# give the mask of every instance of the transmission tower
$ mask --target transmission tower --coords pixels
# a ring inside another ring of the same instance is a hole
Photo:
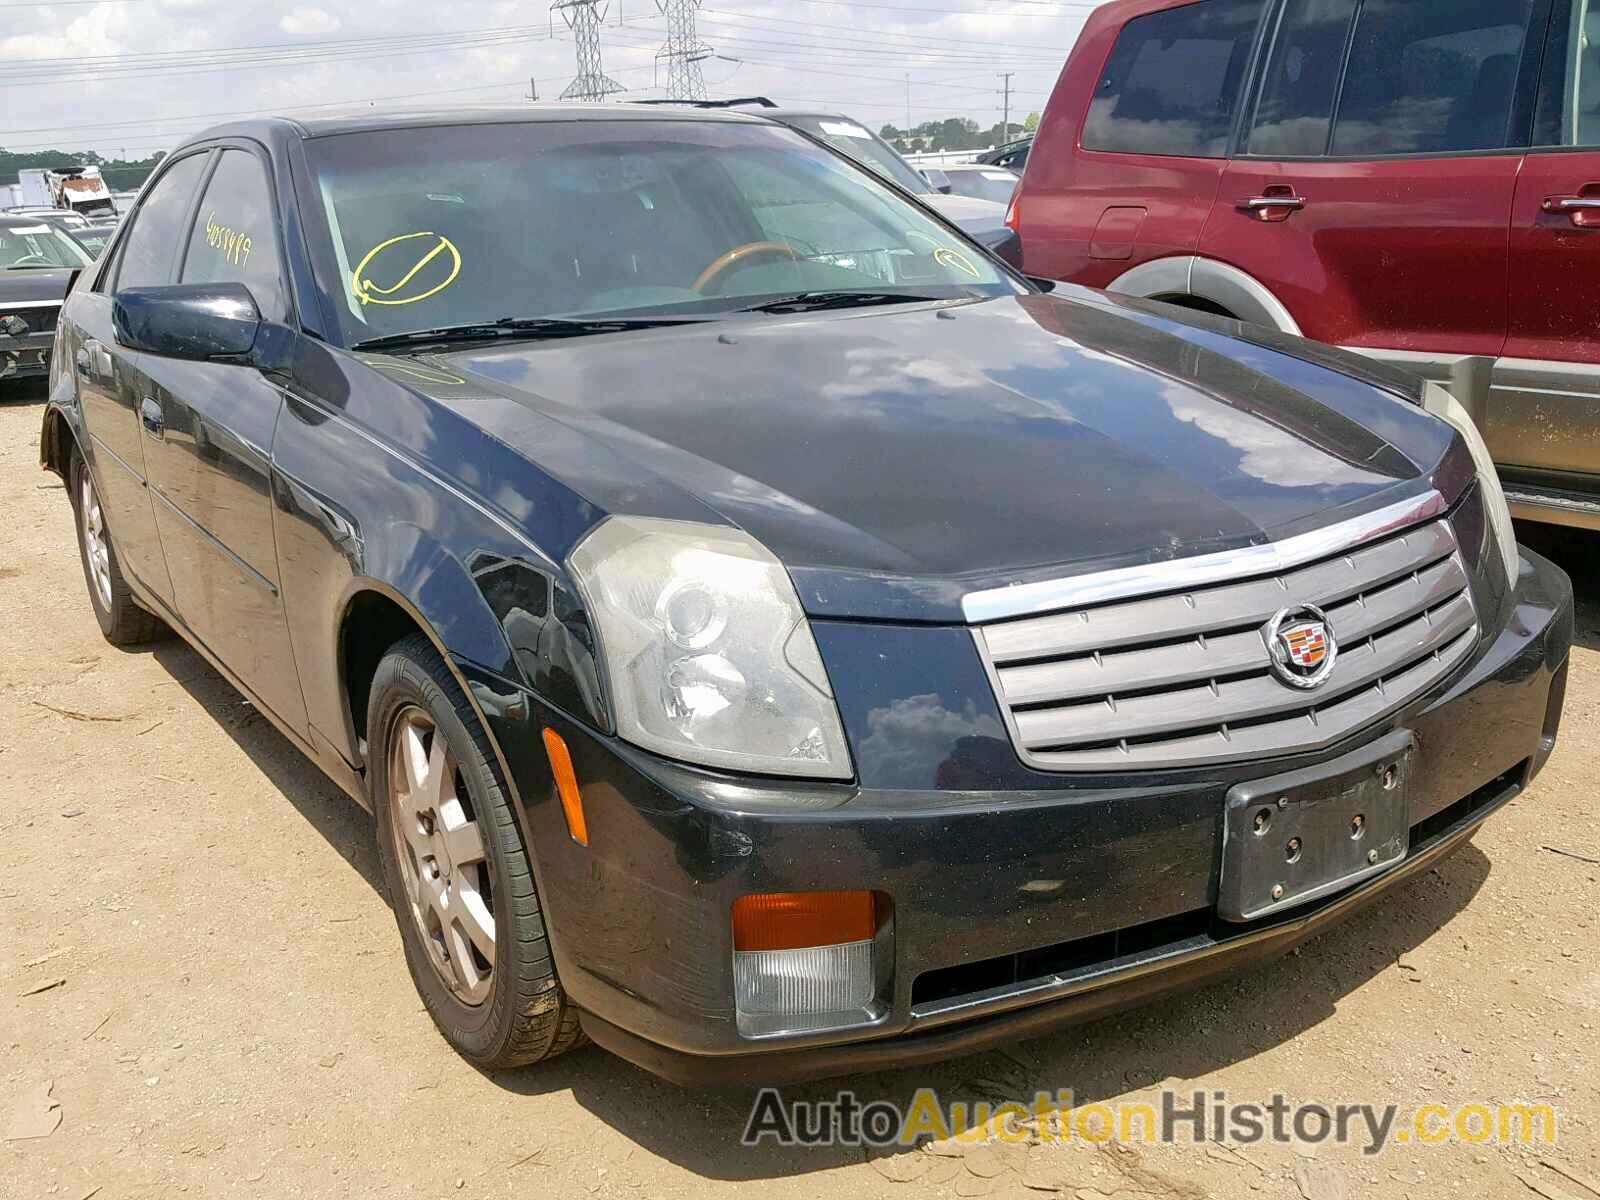
[[[627,90],[622,85],[605,74],[602,66],[600,44],[600,25],[606,14],[606,6],[599,0],[556,0],[551,11],[559,11],[575,38],[578,74],[560,96],[560,100],[603,100],[610,95]]]
[[[696,12],[703,0],[656,0],[658,9],[666,16],[668,24],[667,41],[656,56],[658,82],[662,60],[667,64],[667,98],[679,100],[700,100],[706,98],[706,88],[700,63],[712,56],[712,48],[699,40],[696,29]]]

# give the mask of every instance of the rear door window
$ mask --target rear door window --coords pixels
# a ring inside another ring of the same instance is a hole
[[[208,155],[199,153],[179,161],[164,174],[140,203],[133,216],[133,226],[125,239],[117,272],[117,288],[160,286],[171,284],[177,264],[177,254],[196,186]]]
[[[1357,157],[1480,151],[1515,146],[1526,132],[1514,129],[1519,79],[1536,0],[1365,0],[1357,17],[1332,139],[1334,156]]]
[[[1151,155],[1220,158],[1227,153],[1248,62],[1266,0],[1205,0],[1201,2],[1132,19],[1123,29],[1102,76],[1084,127],[1083,145],[1086,149]]]
[[[1289,0],[1266,68],[1260,97],[1244,150],[1250,155],[1276,158],[1319,157],[1328,152],[1334,109],[1358,0]]]

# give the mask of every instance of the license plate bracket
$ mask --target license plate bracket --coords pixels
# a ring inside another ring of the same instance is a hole
[[[1402,729],[1343,758],[1308,769],[1236,785],[1227,796],[1223,860],[1217,910],[1222,920],[1244,923],[1287,910],[1337,892],[1389,870],[1405,858],[1409,844],[1409,784],[1418,746],[1413,732]]]

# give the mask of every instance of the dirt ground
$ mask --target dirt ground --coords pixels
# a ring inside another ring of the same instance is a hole
[[[1460,1145],[1398,1148],[1368,1160],[1352,1148],[1094,1148],[1082,1143],[886,1154],[840,1149],[740,1148],[751,1094],[680,1091],[592,1047],[529,1071],[484,1076],[457,1058],[435,1033],[408,980],[391,915],[380,892],[370,822],[182,642],[126,653],[104,644],[90,611],[65,492],[36,466],[42,395],[37,390],[0,401],[0,936],[0,1124],[26,1094],[51,1081],[63,1120],[49,1137],[0,1143],[0,1197],[341,1196],[810,1196],[1199,1197],[1600,1197],[1600,948],[1596,784],[1600,765],[1600,538],[1536,529],[1522,533],[1577,575],[1582,606],[1561,748],[1539,783],[1450,861],[1294,955],[1171,1003],[940,1067],[852,1079],[858,1096],[907,1102],[916,1087],[936,1086],[946,1100],[1028,1098],[1038,1089],[1074,1088],[1079,1102],[1147,1097],[1164,1083],[1264,1101],[1277,1089],[1300,1101],[1547,1102],[1559,1111],[1561,1142],[1553,1150]],[[819,1083],[793,1093],[816,1099],[839,1090]]]

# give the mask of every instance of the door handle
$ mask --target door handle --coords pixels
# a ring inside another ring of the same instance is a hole
[[[165,424],[163,407],[153,399],[147,398],[140,403],[139,412],[140,420],[143,427],[148,434],[157,440],[164,440]]]
[[[89,378],[92,374],[92,358],[86,347],[80,345],[75,354],[74,359],[77,372],[81,377]]]
[[[1574,225],[1586,228],[1600,227],[1600,219],[1596,219],[1600,211],[1600,196],[1560,196],[1546,198],[1542,206],[1546,213],[1569,215]]]
[[[1306,207],[1306,200],[1296,195],[1288,194],[1252,197],[1240,205],[1241,210],[1249,212],[1264,222],[1281,222],[1286,220],[1295,212],[1302,210]]]

